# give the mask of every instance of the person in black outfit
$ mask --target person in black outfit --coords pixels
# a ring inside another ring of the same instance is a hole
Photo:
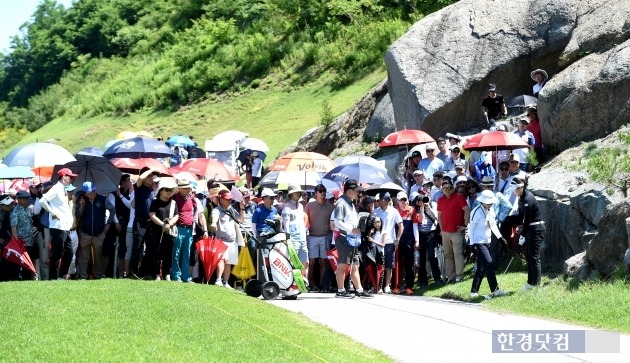
[[[545,225],[542,218],[542,214],[537,201],[533,194],[527,188],[527,183],[526,179],[515,177],[510,184],[515,188],[514,192],[519,198],[519,219],[522,223],[516,227],[518,233],[525,237],[525,254],[528,272],[528,280],[523,290],[528,290],[540,283],[541,275],[540,250],[545,232]]]
[[[488,96],[483,100],[482,105],[485,117],[488,124],[493,125],[498,119],[507,115],[507,110],[504,99],[502,95],[498,95],[496,91],[496,87],[494,84],[490,84],[488,90]]]
[[[133,229],[133,242],[132,251],[130,259],[130,272],[132,276],[143,277],[145,270],[140,271],[139,265],[143,259],[143,247],[148,238],[145,238],[145,233],[149,224],[149,210],[152,200],[155,199],[154,183],[155,179],[159,174],[156,170],[144,167],[142,170],[134,189],[134,198],[131,203],[133,209],[135,207],[135,213]]]

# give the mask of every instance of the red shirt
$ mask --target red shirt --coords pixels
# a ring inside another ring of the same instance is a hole
[[[536,148],[542,148],[543,146],[541,130],[540,123],[539,121],[534,121],[532,120],[529,124],[527,130],[531,132],[534,136],[535,141],[534,146]]]
[[[455,192],[448,199],[445,195],[439,198],[437,204],[437,209],[442,215],[442,223],[441,230],[450,233],[456,233],[459,226],[464,226],[464,212],[463,208],[468,206],[465,198]]]
[[[193,214],[194,212],[194,202],[192,194],[185,198],[178,193],[173,196],[173,200],[175,201],[179,211],[179,218],[177,223],[189,226],[193,224],[194,218]]]

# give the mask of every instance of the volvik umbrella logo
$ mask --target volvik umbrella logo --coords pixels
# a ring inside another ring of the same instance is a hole
[[[7,248],[6,259],[8,259],[11,255],[12,253],[16,258],[21,259],[22,259],[22,255],[20,252],[10,248]]]
[[[303,163],[298,165],[298,171],[308,171],[312,169],[316,170],[320,170],[322,172],[326,172],[326,166],[322,164],[316,164],[314,161],[309,164],[310,163]]]
[[[128,141],[130,142],[124,142],[117,146],[117,149],[126,149],[128,150],[134,147],[136,143],[132,141]]]

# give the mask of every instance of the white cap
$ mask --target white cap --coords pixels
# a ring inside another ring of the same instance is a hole
[[[458,176],[455,182],[455,184],[462,182],[467,182],[468,178],[465,176],[462,175]]]
[[[401,191],[397,194],[396,199],[400,201],[402,199],[408,199],[408,198],[407,194],[403,191]]]
[[[270,196],[274,197],[276,196],[276,192],[275,194],[272,189],[268,188],[264,188],[261,193],[261,197],[266,197]]]

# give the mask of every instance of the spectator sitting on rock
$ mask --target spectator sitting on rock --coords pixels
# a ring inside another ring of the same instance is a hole
[[[536,69],[530,73],[530,77],[537,83],[533,86],[533,95],[534,97],[538,97],[539,93],[544,86],[548,79],[548,75],[547,72],[541,69]]]

